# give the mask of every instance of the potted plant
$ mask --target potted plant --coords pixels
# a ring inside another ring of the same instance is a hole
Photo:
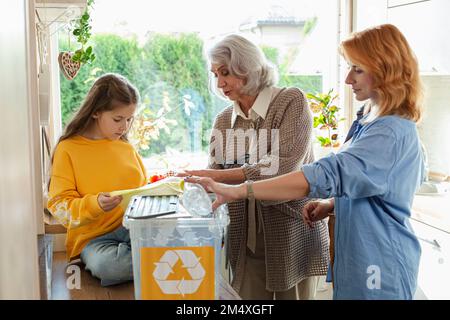
[[[321,150],[317,151],[321,155],[336,151],[340,145],[338,131],[338,123],[345,119],[338,117],[340,108],[334,103],[339,94],[333,94],[333,89],[329,89],[328,93],[316,93],[318,94],[307,93],[307,97],[311,111],[313,112],[313,127],[325,131],[325,135],[316,135],[317,140],[320,144]]]

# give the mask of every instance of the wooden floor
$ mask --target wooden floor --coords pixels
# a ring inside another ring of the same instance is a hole
[[[73,287],[77,283],[73,281],[75,273],[71,269],[67,269],[69,265],[66,260],[64,252],[55,252],[53,256],[52,278],[51,293],[50,300],[134,300],[134,286],[132,281],[118,285],[106,287],[101,287],[99,279],[93,277],[89,271],[84,270],[84,265],[80,262],[71,263],[71,264],[79,267],[81,277],[80,278],[80,289],[70,289],[67,287]],[[70,285],[66,285],[68,281]]]
[[[80,262],[74,262],[69,265],[66,260],[64,252],[55,252],[53,255],[52,280],[51,289],[51,300],[134,300],[134,286],[132,281],[122,284],[114,286],[104,287],[100,286],[100,280],[92,276],[89,271],[84,270],[84,265]],[[239,297],[229,285],[225,285],[225,280],[220,282],[220,299],[229,300],[240,299]],[[318,289],[316,296],[316,300],[327,300],[332,299],[332,292],[331,285],[322,281]],[[67,283],[72,286],[75,281],[71,281],[74,274],[68,267],[71,265],[79,266],[81,273],[80,282],[80,289],[69,289]]]

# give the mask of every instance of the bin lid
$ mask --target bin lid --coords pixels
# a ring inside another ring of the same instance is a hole
[[[220,223],[219,224],[225,227],[229,223],[228,212],[225,208],[219,208],[222,210],[216,210],[216,214],[209,217],[194,217],[181,205],[179,196],[175,195],[161,196],[148,196],[138,195],[132,197],[125,212],[123,220],[123,225],[127,228],[129,228],[129,223],[142,223],[146,221],[166,220],[167,219],[173,220],[186,219],[191,220],[202,221],[203,224],[208,221],[214,224]]]
[[[168,196],[135,196],[131,199],[129,204],[125,213],[125,219],[150,219],[169,215],[173,215],[178,213],[179,204],[179,200],[178,196],[174,195]]]

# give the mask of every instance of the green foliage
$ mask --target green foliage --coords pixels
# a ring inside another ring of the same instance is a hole
[[[264,54],[268,60],[276,66],[278,66],[279,62],[279,53],[278,49],[273,47],[262,45],[261,48]]]
[[[307,20],[306,21],[303,28],[303,34],[306,36],[310,34],[313,30],[317,24],[318,20],[318,17],[316,16],[311,18],[310,18]]]
[[[116,35],[106,34],[104,35],[96,35],[93,40],[95,44],[98,61],[96,61],[95,66],[99,68],[104,72],[116,72],[126,77],[134,82],[137,78],[136,71],[139,70],[141,59],[141,50],[135,37],[126,39]]]
[[[203,57],[203,44],[201,39],[195,34],[181,34],[177,36],[156,35],[150,38],[144,47],[144,54],[146,59],[153,62],[160,77],[164,81],[169,82],[177,89],[191,88],[198,91],[205,100],[205,102],[210,102],[210,94],[207,87],[208,79],[208,72],[206,62]]]
[[[161,132],[160,139],[154,142],[154,151],[163,152],[167,146],[183,151],[199,151],[190,142],[194,139],[201,139],[200,149],[207,150],[209,137],[204,132],[211,127],[213,118],[216,113],[214,109],[215,102],[208,88],[208,71],[206,62],[203,56],[203,41],[195,34],[180,34],[176,36],[170,36],[159,34],[154,34],[143,47],[145,59],[153,63],[160,80],[159,88],[152,84],[148,89],[152,96],[156,96],[164,90],[170,92],[170,103],[172,107],[171,117],[177,122],[177,130],[165,130]],[[193,99],[193,110],[187,110],[186,101],[183,97],[187,95]]]
[[[279,86],[294,87],[300,88],[303,92],[316,92],[322,89],[322,75],[289,75],[283,74],[280,78]]]
[[[110,34],[98,34],[91,38],[97,58],[90,64],[85,65],[74,80],[69,81],[61,75],[60,79],[61,89],[62,121],[64,127],[79,107],[95,79],[102,74],[110,72],[122,74],[140,90],[141,102],[133,131],[129,137],[135,141],[141,155],[145,157],[164,153],[167,147],[183,152],[207,151],[213,119],[228,103],[210,92],[208,84],[209,71],[203,53],[203,41],[195,34],[168,35],[158,34],[153,35],[141,46],[135,37],[125,38]],[[263,53],[280,69],[280,79],[279,86],[291,86],[298,87],[307,92],[317,92],[322,90],[322,76],[302,76],[286,74],[286,63],[280,67],[278,48],[262,47]],[[70,51],[69,42],[60,36],[60,50]]]
[[[283,87],[296,87],[300,89],[305,92],[317,92],[322,90],[322,75],[294,75],[287,73],[290,65],[294,59],[296,54],[298,54],[298,49],[294,50],[290,50],[281,63],[279,62],[280,58],[279,50],[276,48],[268,46],[260,46],[267,59],[271,62],[278,68],[279,74],[279,79],[278,86]]]
[[[136,61],[140,53],[135,49],[138,47],[136,39],[124,39],[120,37],[111,35],[97,35],[92,38],[95,47],[95,51],[98,53],[97,58],[93,63],[85,65],[79,72],[76,78],[70,81],[66,79],[61,75],[60,79],[61,93],[62,123],[64,127],[77,109],[79,109],[83,100],[95,79],[102,74],[109,72],[119,73],[124,75],[133,83],[137,85],[137,76],[141,75],[137,69],[139,65]],[[61,50],[66,51],[70,51],[69,43],[67,39],[61,39],[59,45]]]
[[[62,123],[64,127],[79,107],[95,79],[102,74],[109,72],[118,73],[127,77],[139,90],[141,98],[140,112],[135,122],[147,127],[135,128],[140,132],[145,132],[142,139],[136,142],[141,155],[146,156],[165,152],[167,146],[183,151],[206,151],[209,141],[209,131],[212,126],[213,117],[224,107],[224,102],[211,94],[208,88],[208,72],[206,62],[203,56],[203,44],[200,38],[194,34],[182,34],[177,36],[167,35],[157,35],[150,37],[144,45],[140,46],[135,38],[123,38],[117,35],[101,34],[92,37],[97,58],[93,63],[85,66],[74,80],[70,81],[61,76]],[[191,96],[194,109],[187,111],[185,95]],[[61,50],[70,50],[68,41],[61,40],[60,45]],[[192,138],[200,139],[200,144],[194,146],[191,142]],[[193,150],[194,147],[201,150]]]
[[[92,7],[94,0],[87,0],[87,6],[83,14],[77,22],[76,27],[72,33],[77,38],[77,42],[81,45],[81,48],[77,49],[74,54],[72,58],[73,61],[80,62],[81,64],[90,63],[94,61],[96,57],[93,51],[92,46],[86,46],[91,36],[91,30],[92,28],[90,24],[91,21],[89,11]]]
[[[316,94],[308,93],[307,97],[309,101],[311,110],[315,115],[313,119],[313,127],[315,128],[319,127],[319,129],[327,131],[327,136],[318,136],[317,138],[320,143],[322,147],[328,147],[332,146],[335,147],[339,146],[338,137],[337,133],[332,134],[333,131],[338,129],[338,122],[344,119],[338,118],[338,113],[340,108],[335,105],[334,102],[338,95],[333,95],[333,88],[327,93],[320,93]]]

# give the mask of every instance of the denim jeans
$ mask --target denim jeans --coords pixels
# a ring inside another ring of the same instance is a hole
[[[133,275],[131,247],[129,231],[122,226],[112,232],[96,238],[90,241],[84,248],[81,253],[81,260],[86,266],[86,270],[89,270],[93,275],[101,280],[101,285],[106,286],[113,285],[133,280]]]

